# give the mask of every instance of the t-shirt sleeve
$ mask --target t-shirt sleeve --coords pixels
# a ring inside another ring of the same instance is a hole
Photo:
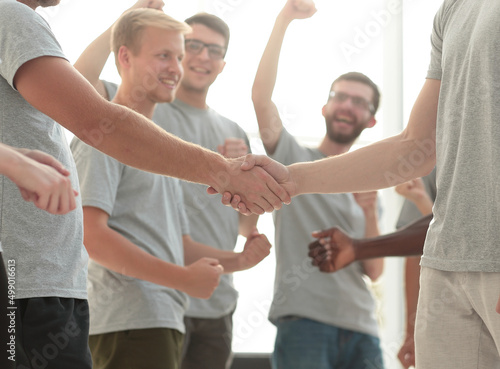
[[[0,4],[0,75],[14,88],[13,83],[14,77],[20,67],[28,61],[44,56],[52,56],[66,59],[66,58],[60,46],[45,20],[37,13],[27,6],[16,1],[2,1]]]
[[[447,7],[447,2],[444,2],[441,6],[434,18],[433,27],[431,37],[431,59],[429,67],[427,74],[427,79],[432,79],[441,80],[442,76],[442,59],[443,37],[443,33],[445,20],[444,20]]]
[[[90,206],[98,208],[104,211],[111,216],[113,211],[115,201],[122,173],[125,166],[114,159],[86,144],[75,137],[70,145],[74,156],[79,178],[82,203],[82,206]]]
[[[108,95],[110,101],[113,100],[113,99],[117,92],[118,86],[116,83],[111,82],[103,80],[101,80]]]
[[[269,156],[273,159],[285,165],[289,165],[301,161],[305,161],[305,152],[307,152],[307,149],[301,146],[297,141],[287,130],[283,128],[281,132],[277,146],[275,152]],[[309,158],[308,160],[313,160],[313,158]]]

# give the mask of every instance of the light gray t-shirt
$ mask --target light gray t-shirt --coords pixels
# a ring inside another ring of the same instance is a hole
[[[338,327],[377,336],[378,332],[375,314],[375,304],[374,299],[366,283],[361,264],[357,262],[335,273],[321,273],[317,267],[312,266],[308,253],[308,244],[315,240],[310,234],[314,231],[338,226],[354,237],[363,238],[365,229],[365,220],[363,212],[354,199],[353,194],[308,194],[295,197],[291,204],[274,213],[276,232],[275,246],[277,263],[274,296],[269,316],[271,321],[290,315],[303,317]],[[293,136],[283,129],[276,151],[271,157],[285,165],[321,159],[325,157],[318,149],[305,148],[299,145]]]
[[[176,99],[173,103],[157,105],[153,118],[158,125],[167,131],[187,141],[198,144],[213,151],[217,151],[217,145],[222,145],[227,137],[235,137],[244,139],[249,147],[249,143],[245,132],[236,123],[220,115],[212,109],[197,109]],[[206,186],[189,182],[181,181],[183,189],[185,206],[190,226],[190,235],[193,240],[224,250],[230,251],[234,249],[238,235],[239,221],[238,213],[228,207],[220,206],[220,196],[207,195]],[[233,278],[231,274],[225,274],[221,276],[220,283],[210,299],[204,300],[189,297],[190,303],[186,316],[201,318],[219,318],[235,310],[238,294],[233,285]],[[105,82],[109,97],[115,96],[117,85]]]
[[[109,214],[108,226],[145,251],[165,261],[184,266],[182,235],[189,233],[187,220],[182,201],[182,190],[178,180],[146,172],[127,166],[74,138],[71,147],[77,166],[81,184],[82,205],[99,208]],[[112,271],[91,260],[89,264],[88,287],[91,322],[90,323],[90,334],[100,334],[132,329],[169,328],[184,332],[183,316],[187,307],[187,296],[182,292],[142,280],[129,277]]]
[[[402,207],[400,213],[396,226],[396,228],[400,228],[422,217],[423,216],[416,206],[411,200],[405,199]],[[432,201],[434,202],[436,197],[436,169],[434,168],[432,172],[428,175],[422,178],[426,191]]]
[[[437,122],[437,197],[433,211],[434,219],[430,226],[421,265],[447,271],[500,272],[500,120],[500,26],[500,2],[489,0],[445,0],[435,18],[431,39],[432,49],[428,78],[441,80]]]
[[[16,266],[16,298],[23,298],[52,296],[85,299],[87,295],[86,290],[86,277],[88,256],[83,245],[82,213],[78,196],[76,210],[64,215],[52,215],[23,200],[17,187],[6,178],[0,177],[0,184],[0,241],[4,251],[4,261],[15,260]],[[53,156],[63,164],[71,173],[70,177],[74,189],[78,190],[78,180],[74,163],[61,126],[53,120],[31,106],[18,92],[13,85],[13,80],[16,73],[23,64],[38,57],[47,56],[66,58],[45,20],[26,5],[12,0],[1,0],[0,6],[0,142],[13,146],[40,150]]]

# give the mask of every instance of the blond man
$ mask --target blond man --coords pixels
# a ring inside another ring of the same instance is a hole
[[[187,294],[200,298],[208,298],[216,287],[223,269],[229,272],[246,269],[254,265],[269,253],[270,245],[264,235],[251,235],[242,253],[222,251],[193,241],[189,235],[189,228],[183,202],[182,189],[178,180],[141,171],[122,164],[87,145],[76,138],[71,145],[79,173],[84,217],[84,240],[91,259],[89,266],[90,344],[95,369],[111,369],[124,367],[170,369],[179,367],[182,342],[185,329],[183,319],[187,304]],[[113,102],[126,106],[151,119],[158,102],[171,102],[183,73],[181,63],[184,53],[184,35],[191,28],[156,9],[137,9],[125,13],[115,25],[112,37],[112,46],[122,80]]]

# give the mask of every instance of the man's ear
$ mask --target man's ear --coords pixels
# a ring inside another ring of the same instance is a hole
[[[223,71],[226,64],[226,61],[222,61],[224,62],[222,63],[220,68],[218,72],[218,74],[222,73],[222,71]]]
[[[124,69],[128,69],[130,66],[130,61],[131,51],[125,46],[121,46],[118,51],[118,55],[117,59],[120,66]]]
[[[368,122],[366,128],[371,128],[375,126],[377,122],[377,121],[373,115],[370,120]]]

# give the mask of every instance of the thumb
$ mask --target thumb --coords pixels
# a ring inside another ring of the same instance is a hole
[[[245,171],[247,170],[251,170],[254,166],[258,165],[256,158],[257,157],[251,154],[249,154],[245,156],[245,159],[241,166],[241,169]]]
[[[320,238],[329,237],[333,234],[333,230],[331,229],[327,230],[323,230],[317,231],[312,232],[312,236],[316,238]]]

